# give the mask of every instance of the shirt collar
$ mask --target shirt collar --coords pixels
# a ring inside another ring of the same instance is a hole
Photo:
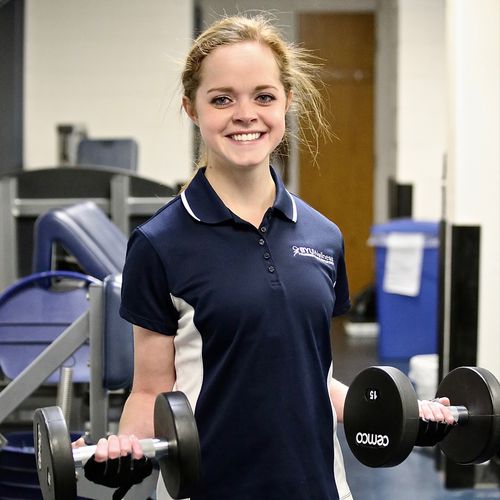
[[[184,207],[191,217],[200,222],[211,224],[215,224],[230,220],[234,220],[235,216],[223,203],[208,181],[205,176],[205,168],[200,168],[186,189],[181,194],[181,200]],[[271,165],[271,174],[276,186],[276,199],[273,208],[278,210],[288,219],[293,222],[297,222],[297,211],[295,201],[290,193],[286,189],[280,177]]]

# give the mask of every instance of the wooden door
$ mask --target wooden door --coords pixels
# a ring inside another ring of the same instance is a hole
[[[373,103],[374,87],[373,83],[374,65],[374,16],[370,14],[302,13],[298,15],[298,40],[324,60],[323,78],[326,85],[324,96],[328,103],[329,117],[334,136],[333,140],[321,144],[317,168],[313,165],[311,155],[303,147],[300,153],[300,173],[299,194],[307,202],[337,224],[344,233],[351,297],[374,281],[373,251],[367,244],[373,219],[374,119]]]

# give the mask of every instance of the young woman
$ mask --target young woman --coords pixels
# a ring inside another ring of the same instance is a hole
[[[272,166],[271,157],[286,136],[286,114],[294,110],[308,130],[321,130],[325,125],[321,112],[321,97],[313,82],[315,67],[301,50],[286,43],[266,18],[232,17],[216,22],[193,43],[183,74],[183,108],[199,130],[204,149],[201,167],[183,192],[135,231],[130,239],[123,279],[121,315],[135,326],[135,370],[133,387],[120,421],[120,435],[99,442],[95,457],[97,464],[130,453],[135,460],[143,456],[136,439],[153,435],[153,404],[157,394],[175,389],[186,393],[193,408],[200,436],[202,456],[202,480],[192,500],[330,500],[351,498],[336,432],[337,421],[341,421],[347,387],[333,378],[329,328],[332,317],[348,311],[349,299],[342,236],[337,226],[288,191]],[[157,499],[170,498],[160,480]]]

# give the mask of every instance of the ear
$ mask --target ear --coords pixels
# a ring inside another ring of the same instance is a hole
[[[182,101],[182,105],[185,111],[188,116],[193,122],[194,124],[198,125],[198,119],[195,106],[187,96],[183,96]]]
[[[286,98],[286,102],[285,113],[288,112],[289,109],[292,102],[293,96],[293,92],[294,91],[290,90]]]

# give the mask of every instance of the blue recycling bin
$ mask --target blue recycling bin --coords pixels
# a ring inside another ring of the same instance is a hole
[[[370,242],[375,248],[377,316],[379,324],[379,339],[378,350],[380,360],[388,359],[407,360],[414,355],[438,353],[439,256],[439,222],[418,221],[410,219],[398,219],[372,226]],[[388,252],[388,246],[391,235],[423,234],[423,243],[419,292],[413,296],[388,291],[384,285]]]

